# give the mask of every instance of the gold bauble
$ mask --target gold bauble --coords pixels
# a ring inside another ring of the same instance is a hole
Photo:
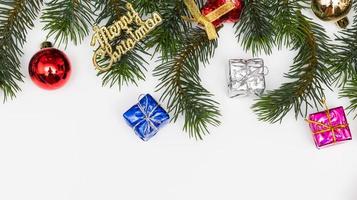
[[[346,28],[348,24],[348,20],[346,16],[350,11],[352,7],[353,1],[354,0],[312,0],[312,4],[311,6],[313,11],[317,17],[324,21],[335,21],[342,28]]]

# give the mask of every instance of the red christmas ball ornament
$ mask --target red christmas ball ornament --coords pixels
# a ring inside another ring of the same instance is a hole
[[[217,27],[221,26],[222,24],[226,22],[230,22],[234,23],[239,21],[241,14],[243,10],[244,4],[244,0],[208,0],[204,7],[203,7],[201,11],[203,15],[206,15],[214,11],[226,3],[230,1],[231,3],[232,1],[235,6],[235,8],[226,14],[221,17],[217,20],[212,23]]]
[[[65,54],[61,51],[55,48],[53,48],[51,42],[44,42],[41,46],[41,50],[34,55],[31,60],[29,64],[29,73],[32,80],[35,84],[41,88],[48,90],[54,90],[60,88],[65,85],[68,81],[70,77],[71,73],[71,66],[70,62]]]

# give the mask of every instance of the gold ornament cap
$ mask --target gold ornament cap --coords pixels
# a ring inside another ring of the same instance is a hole
[[[348,27],[347,26],[349,25],[349,19],[346,17],[342,19],[338,21],[337,20],[337,24],[340,28],[344,29]]]
[[[46,48],[52,48],[53,46],[53,44],[51,42],[47,41],[43,42],[41,44],[41,49]]]

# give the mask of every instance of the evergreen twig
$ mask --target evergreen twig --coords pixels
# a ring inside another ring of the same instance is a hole
[[[173,121],[176,121],[180,115],[184,115],[185,119],[184,130],[188,132],[190,136],[201,140],[205,134],[209,133],[208,128],[209,125],[218,126],[220,123],[218,119],[220,115],[217,102],[211,99],[213,95],[208,92],[200,83],[199,70],[200,63],[207,64],[209,60],[214,54],[217,45],[216,41],[209,41],[205,32],[200,29],[193,29],[186,33],[186,37],[184,38],[183,45],[179,47],[178,52],[175,56],[167,60],[166,58],[162,58],[162,62],[154,71],[154,75],[160,77],[160,82],[157,87],[162,93],[161,101],[166,101],[169,112],[173,114]]]
[[[22,81],[23,76],[20,71],[20,62],[19,57],[23,55],[22,48],[26,40],[27,31],[35,26],[33,22],[36,18],[42,5],[42,0],[0,0],[0,74],[0,88],[4,94],[4,102],[8,97],[13,98],[20,89],[18,82]]]
[[[268,8],[269,6],[266,0],[247,0],[240,21],[235,24],[236,30],[236,36],[241,43],[243,47],[246,51],[251,49],[253,56],[263,52],[267,54],[271,54],[274,43],[274,28],[272,23],[273,17],[269,9]]]
[[[46,4],[47,8],[43,10],[44,14],[40,17],[45,24],[43,30],[49,31],[47,38],[48,37],[54,36],[55,44],[63,44],[67,45],[70,40],[76,45],[80,43],[89,33],[90,29],[90,26],[93,22],[93,4],[92,0],[52,0]]]
[[[331,70],[335,77],[336,82],[342,89],[340,93],[341,97],[346,97],[350,100],[350,104],[348,108],[352,113],[357,110],[357,57],[357,14],[354,17],[353,23],[350,28],[341,31],[340,35],[336,35],[336,39],[338,43],[336,47],[337,50],[334,57],[332,66]],[[354,12],[357,13],[357,2],[354,2]]]
[[[357,117],[357,115],[355,112],[357,109],[357,76],[355,75],[345,83],[343,88],[340,93],[341,97],[345,97],[349,99],[350,101],[350,105],[346,108],[348,109],[350,113],[355,113],[355,115],[353,116]]]
[[[285,77],[292,81],[284,84],[277,90],[270,91],[255,103],[253,110],[257,113],[260,120],[266,121],[274,123],[282,120],[290,110],[294,110],[296,118],[300,115],[306,116],[308,107],[321,105],[320,102],[324,95],[324,86],[330,87],[331,77],[328,68],[329,59],[332,55],[329,37],[325,34],[325,30],[320,26],[304,16],[300,11],[301,7],[297,5],[298,1],[279,1],[285,3],[285,7],[277,4],[273,5],[278,9],[278,13],[285,12],[285,19],[290,20],[283,22],[293,24],[289,29],[280,29],[278,33],[279,38],[285,38],[286,44],[290,44],[292,50],[299,51],[294,60],[294,64]],[[278,0],[273,0],[278,3]]]
[[[182,44],[184,37],[184,33],[188,31],[190,24],[183,21],[181,17],[186,15],[188,13],[185,13],[186,7],[182,1],[168,0],[161,3],[160,7],[157,11],[161,14],[164,20],[162,24],[153,31],[149,36],[146,41],[147,48],[155,48],[153,53],[160,53],[161,57],[167,59],[173,56],[177,53],[178,49]]]
[[[337,43],[335,49],[337,50],[333,60],[333,64],[331,69],[332,73],[336,76],[336,81],[337,85],[342,86],[355,76],[357,72],[356,68],[357,60],[357,14],[354,18],[352,26],[340,32],[340,34],[336,35],[336,39]],[[354,3],[354,9],[357,13],[357,3]]]
[[[163,8],[163,5],[173,0],[154,0],[156,1],[150,0],[132,0],[131,3],[133,3],[135,7],[139,12],[140,13],[148,14],[154,12],[159,11],[160,8]]]

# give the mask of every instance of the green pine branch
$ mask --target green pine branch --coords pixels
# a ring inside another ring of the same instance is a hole
[[[356,76],[357,52],[357,14],[354,17],[353,23],[350,28],[348,28],[340,32],[336,37],[337,44],[335,48],[336,52],[333,61],[332,59],[333,64],[331,69],[332,73],[336,76],[336,82],[338,86],[343,86],[351,79]],[[354,5],[354,12],[357,12],[357,2]]]
[[[102,81],[103,86],[107,86],[112,87],[117,86],[121,91],[122,86],[127,85],[132,85],[130,84],[138,85],[138,81],[145,80],[145,73],[146,69],[144,65],[147,64],[145,60],[141,55],[146,54],[145,50],[143,46],[138,44],[132,51],[122,56],[121,60],[113,64],[111,69],[107,71],[99,72],[98,75],[102,77],[103,83]],[[106,57],[97,61],[101,65],[106,66],[110,58]],[[110,43],[113,49],[119,44],[120,38]]]
[[[114,63],[111,69],[107,71],[98,73],[98,76],[101,76],[103,81],[103,86],[107,86],[112,87],[117,86],[120,90],[124,85],[128,85],[132,84],[137,85],[140,80],[145,80],[145,76],[144,72],[146,71],[145,64],[148,64],[143,57],[143,55],[147,55],[146,49],[143,43],[138,43],[133,50],[122,56],[118,62]],[[127,10],[125,6],[126,6],[127,1],[123,0],[109,0],[104,3],[102,2],[98,2],[94,5],[99,13],[95,22],[99,25],[105,23],[106,26],[113,24],[120,17],[125,14]],[[113,50],[119,44],[121,40],[125,39],[126,35],[121,35],[113,40],[111,44]],[[105,65],[110,60],[109,56],[104,58],[96,60],[101,65]]]
[[[184,35],[192,26],[192,22],[188,22],[182,19],[183,16],[190,16],[190,14],[187,10],[187,8],[183,1],[171,0],[158,1],[144,0],[134,0],[134,4],[137,5],[138,9],[143,10],[145,15],[154,12],[158,12],[162,17],[164,19],[162,24],[158,27],[149,35],[145,41],[145,44],[148,49],[154,48],[154,54],[159,53],[162,58],[168,59],[176,54],[177,54],[179,47],[181,46],[185,36]],[[197,7],[202,7],[205,1],[203,0],[196,0]]]
[[[296,31],[299,29],[299,24],[295,23],[296,19],[296,11],[299,11],[307,7],[302,6],[309,3],[305,0],[286,0],[282,1],[276,0],[267,0],[267,4],[270,4],[269,11],[273,17],[271,23],[273,27],[275,35],[275,43],[280,50],[283,47],[291,48],[294,44],[298,43],[302,43],[303,37],[296,37],[298,36]]]
[[[43,30],[48,31],[48,37],[53,36],[55,41],[54,43],[59,45],[63,44],[67,45],[70,40],[76,45],[83,41],[84,38],[89,35],[90,31],[90,26],[93,22],[93,5],[92,0],[52,0],[46,4],[47,8],[43,10],[43,14],[41,17],[43,23],[45,23]]]
[[[355,112],[356,112],[357,108],[357,77],[355,74],[355,76],[348,80],[345,84],[343,88],[340,93],[341,98],[342,97],[345,97],[349,99],[350,100],[350,104],[347,108],[347,111],[348,109],[350,113],[355,113],[355,118],[357,115]]]
[[[357,63],[357,14],[356,16],[357,8],[357,2],[354,2],[354,9],[355,15],[353,20],[353,24],[347,29],[341,31],[339,35],[336,36],[337,46],[335,47],[336,51],[332,64],[331,70],[335,78],[336,84],[342,88],[340,93],[341,97],[346,97],[350,100],[350,104],[348,108],[351,112],[357,111],[357,69],[356,71]]]
[[[292,24],[290,30],[284,29],[280,29],[277,34],[279,38],[286,38],[286,44],[290,44],[292,50],[299,52],[294,60],[294,63],[289,72],[284,76],[292,81],[284,84],[278,89],[271,91],[259,99],[253,107],[253,110],[257,113],[260,120],[266,121],[274,123],[282,120],[288,114],[290,110],[294,110],[296,118],[300,115],[307,116],[307,109],[312,106],[318,106],[324,95],[324,86],[329,86],[331,81],[331,76],[328,69],[330,61],[328,59],[332,56],[330,41],[323,28],[301,14],[300,7],[295,4],[286,4],[286,6],[277,8],[284,9],[287,21],[283,22]],[[295,3],[295,1],[283,1],[286,3]],[[277,10],[281,12],[284,10]]]
[[[158,52],[164,58],[168,59],[176,54],[180,46],[183,45],[182,42],[184,38],[184,34],[181,34],[187,32],[189,27],[190,27],[191,23],[186,23],[183,19],[182,21],[182,16],[187,16],[186,7],[182,1],[168,0],[161,3],[161,7],[157,10],[161,15],[164,20],[162,24],[153,31],[145,41],[147,48],[154,48],[155,55]]]
[[[109,0],[104,3],[99,1],[96,2],[94,6],[96,9],[96,13],[98,13],[96,20],[95,19],[96,24],[101,24],[105,23],[107,25],[113,24],[113,22],[117,20],[124,14],[125,14],[125,10],[123,9],[127,1],[123,0]]]
[[[154,75],[159,77],[160,82],[157,88],[162,94],[161,100],[167,102],[167,107],[169,111],[173,116],[173,121],[176,121],[179,116],[184,115],[185,118],[184,131],[188,132],[190,136],[201,140],[205,134],[209,133],[208,127],[209,125],[218,126],[220,123],[218,119],[220,115],[217,102],[211,99],[213,95],[208,92],[201,84],[199,73],[199,69],[200,63],[207,64],[209,60],[214,54],[217,45],[216,41],[209,41],[205,32],[200,29],[193,29],[188,32],[186,32],[183,45],[179,47],[178,52],[175,56],[167,60],[166,58],[162,58],[161,63],[154,71]]]
[[[274,46],[274,28],[272,22],[273,18],[274,18],[269,8],[268,1],[264,0],[258,0],[260,1],[252,0],[247,0],[240,21],[235,24],[236,30],[236,36],[243,47],[245,51],[251,50],[253,55],[259,54],[263,52],[270,55]]]
[[[4,102],[8,97],[13,98],[20,89],[18,82],[22,82],[23,76],[20,71],[20,62],[19,57],[23,55],[22,48],[26,40],[27,31],[34,27],[34,20],[36,19],[42,5],[42,0],[0,0],[0,74],[0,88],[4,95]]]
[[[135,7],[138,11],[139,13],[148,14],[157,11],[159,11],[160,7],[161,9],[165,3],[168,2],[173,1],[171,0],[154,0],[156,1],[150,0],[132,0],[131,2]]]

